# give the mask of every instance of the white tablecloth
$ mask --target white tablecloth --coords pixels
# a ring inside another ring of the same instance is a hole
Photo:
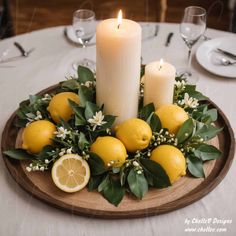
[[[0,160],[0,236],[45,236],[54,235],[58,236],[71,235],[85,236],[100,235],[106,236],[115,235],[138,235],[142,236],[157,235],[179,236],[186,235],[205,235],[201,233],[187,233],[188,228],[194,228],[201,231],[210,227],[216,230],[227,230],[223,233],[209,233],[213,235],[236,235],[236,163],[234,162],[227,175],[219,186],[204,198],[189,206],[167,214],[139,219],[115,220],[102,220],[82,217],[58,210],[35,199],[19,187],[11,177],[4,165],[2,158]],[[0,46],[0,55],[4,50],[9,49],[9,55],[18,54],[13,45],[13,41],[18,41],[29,49],[34,47],[35,51],[27,58],[7,65],[16,66],[12,68],[4,68],[0,66],[0,106],[1,110],[0,129],[2,131],[7,120],[17,107],[19,102],[27,98],[29,94],[34,94],[41,90],[62,80],[67,73],[73,60],[80,55],[81,49],[68,44],[63,35],[64,26],[37,31],[1,41]],[[179,34],[178,24],[161,24],[159,32],[156,38],[143,42],[142,51],[144,63],[163,58],[178,67],[186,66],[187,50]],[[201,77],[198,83],[198,89],[208,96],[223,110],[230,121],[235,133],[236,129],[236,79],[231,79],[218,77],[206,71],[193,58],[193,67]],[[233,36],[226,32],[208,29],[206,35],[213,38],[221,36]],[[210,220],[215,218],[222,220],[231,220],[224,224],[212,224],[196,223],[197,220]],[[168,32],[175,32],[171,44],[167,49],[164,45]],[[95,60],[95,46],[87,48],[87,56]],[[200,41],[195,47],[199,47]]]

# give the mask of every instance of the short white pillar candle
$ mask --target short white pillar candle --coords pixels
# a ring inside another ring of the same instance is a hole
[[[145,68],[144,83],[144,105],[146,105],[150,103],[154,103],[155,109],[157,109],[161,106],[165,104],[172,104],[173,102],[174,89],[175,79],[176,70],[174,66],[166,62],[165,61],[164,63],[162,59],[159,61],[152,62],[148,64],[147,64]]]

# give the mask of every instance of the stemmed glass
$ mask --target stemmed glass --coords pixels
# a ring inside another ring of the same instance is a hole
[[[204,33],[206,28],[206,11],[204,8],[196,6],[190,6],[186,8],[185,9],[184,13],[180,26],[180,34],[188,48],[188,67],[184,69],[181,69],[177,72],[179,75],[184,74],[190,84],[195,84],[198,80],[198,78],[191,69],[191,60],[192,56],[191,54],[193,45],[195,44]]]
[[[84,53],[86,53],[86,48],[89,42],[93,37],[95,35],[96,27],[95,14],[92,10],[84,9],[80,9],[76,11],[75,11],[73,15],[73,21],[72,26],[79,43],[83,46]],[[95,62],[90,59],[87,59],[85,56],[84,58],[74,62],[73,63],[72,65],[76,72],[79,65],[85,66],[91,69],[91,70],[95,70]]]

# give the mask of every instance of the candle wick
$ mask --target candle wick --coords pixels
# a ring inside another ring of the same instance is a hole
[[[161,70],[162,66],[161,64],[159,67],[159,72]]]
[[[120,28],[120,24],[118,24],[118,30]]]

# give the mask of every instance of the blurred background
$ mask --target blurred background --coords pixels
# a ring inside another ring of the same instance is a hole
[[[180,22],[185,7],[192,5],[196,5],[204,7],[207,11],[208,15],[207,27],[228,31],[236,32],[236,0],[82,0],[84,1],[78,0],[0,0],[0,38],[3,38],[44,28],[62,25],[70,25],[72,22],[72,15],[74,11],[80,8],[87,8],[95,11],[97,20],[116,17],[118,10],[122,9],[126,18],[132,19],[136,21],[171,22],[176,23]]]

